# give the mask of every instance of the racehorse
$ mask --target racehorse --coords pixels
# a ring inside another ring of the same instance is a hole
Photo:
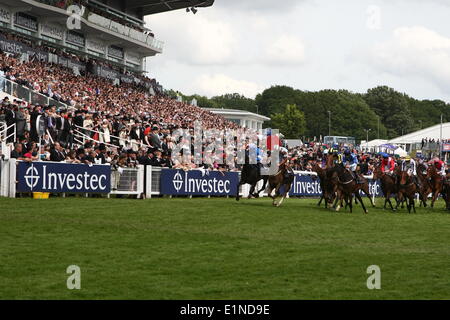
[[[334,207],[336,207],[336,211],[339,211],[342,205],[342,200],[346,201],[350,208],[350,212],[352,212],[353,206],[353,193],[356,198],[363,208],[364,212],[367,214],[368,212],[359,193],[361,189],[369,198],[373,207],[374,205],[370,196],[369,191],[368,184],[366,180],[364,184],[358,184],[354,179],[352,173],[345,168],[342,164],[335,166],[332,170],[332,175],[337,179],[338,185],[338,190],[337,197],[335,201]],[[341,205],[337,205],[339,200],[341,201]]]
[[[446,203],[446,209],[449,210],[450,210],[450,173],[447,177],[446,181],[444,183],[443,193],[444,199]]]
[[[330,182],[327,179],[327,169],[323,169],[317,162],[312,162],[312,171],[317,173],[317,176],[312,175],[312,179],[314,180],[318,177],[320,181],[320,185],[322,192],[321,198],[320,199],[317,205],[320,206],[323,200],[325,200],[325,208],[328,208],[328,200],[327,202],[328,196],[328,186]]]
[[[351,193],[349,197],[347,192],[350,188],[347,187],[343,188],[343,184],[342,180],[339,176],[339,172],[343,170],[349,174],[351,178],[354,183],[354,189],[359,195],[359,191],[362,191],[369,199],[372,207],[376,207],[370,195],[369,188],[369,184],[366,179],[359,175],[359,179],[363,182],[361,183],[356,183],[353,178],[353,174],[349,170],[345,168],[343,164],[334,165],[335,160],[338,160],[338,156],[334,154],[330,156],[327,162],[327,168],[326,173],[327,181],[326,185],[328,196],[328,200],[332,203],[332,199],[334,195],[337,195],[334,206],[337,210],[341,209],[336,207],[339,198],[342,206],[342,200],[346,201],[347,205],[349,205],[348,200],[349,198],[351,202],[353,198]],[[359,201],[360,197],[357,197],[355,193],[355,202]],[[367,211],[363,205],[365,213],[367,213]],[[345,182],[349,184],[349,180],[344,180],[348,182]]]
[[[399,178],[399,196],[400,202],[402,199],[404,195],[409,201],[407,204],[408,212],[411,213],[411,207],[414,211],[414,213],[416,213],[415,202],[415,194],[416,194],[418,190],[416,185],[410,176],[407,171],[402,171]],[[399,204],[398,202],[397,205],[396,209],[398,208]]]
[[[278,173],[272,176],[269,176],[268,181],[268,194],[273,200],[273,205],[279,207],[289,192],[292,186],[293,181],[295,176],[287,160],[285,160],[280,164]],[[282,199],[280,199],[277,204],[276,200],[280,195]],[[283,186],[283,195],[282,195],[280,194],[280,190]],[[275,189],[275,196],[272,195]]]
[[[428,207],[427,206],[428,195],[432,193],[432,188],[429,180],[426,173],[427,169],[424,164],[419,164],[417,168],[417,175],[419,179],[420,183],[420,188],[419,192],[420,200],[420,206],[424,205],[424,207]]]
[[[438,173],[437,169],[434,165],[430,165],[428,168],[427,172],[427,176],[430,180],[431,187],[433,196],[432,199],[431,207],[434,208],[434,204],[437,199],[442,192],[443,190],[444,178]]]
[[[398,192],[398,188],[396,183],[395,182],[395,178],[382,172],[381,167],[380,165],[376,166],[375,168],[373,177],[375,181],[379,179],[381,183],[381,188],[383,193],[385,197],[384,209],[386,209],[386,205],[389,204],[392,210],[395,211],[395,210],[390,199],[392,194],[397,194]],[[399,202],[396,198],[397,203],[397,207]]]
[[[259,166],[255,164],[244,164],[242,169],[240,181],[237,187],[236,201],[240,201],[240,195],[239,190],[241,185],[247,184],[251,185],[249,192],[248,199],[254,197],[258,198],[260,193],[266,189],[267,182],[269,177],[261,174]],[[263,179],[263,186],[260,190],[255,193],[256,184]]]

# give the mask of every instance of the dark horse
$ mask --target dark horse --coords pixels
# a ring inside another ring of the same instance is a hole
[[[446,202],[446,209],[449,210],[450,210],[450,174],[448,174],[447,177],[446,181],[444,182],[444,186],[442,194],[443,194],[445,202]]]
[[[261,175],[261,171],[259,166],[255,164],[244,164],[242,169],[240,181],[237,187],[236,201],[240,201],[240,195],[239,190],[241,185],[247,184],[251,185],[249,192],[248,199],[254,197],[258,198],[260,193],[265,190],[268,180],[268,176],[264,175]],[[255,194],[256,184],[263,179],[263,187],[259,190]]]
[[[336,211],[339,211],[342,204],[342,199],[348,204],[350,208],[351,213],[353,209],[353,193],[361,205],[365,213],[369,213],[364,204],[361,196],[359,192],[361,190],[366,193],[370,200],[373,206],[372,197],[371,199],[369,192],[368,183],[360,184],[356,183],[353,176],[354,175],[341,164],[335,166],[332,170],[332,175],[337,182],[337,197],[335,203]],[[337,205],[340,200],[341,205]]]
[[[322,193],[321,197],[317,205],[320,206],[323,200],[325,200],[325,208],[328,208],[328,202],[329,184],[330,184],[327,180],[327,170],[329,169],[323,169],[316,161],[312,162],[312,171],[318,174],[317,175],[317,176],[313,175],[311,179],[315,180],[319,177],[320,188],[321,186]]]

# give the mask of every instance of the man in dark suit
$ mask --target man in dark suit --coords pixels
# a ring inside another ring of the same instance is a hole
[[[7,127],[9,127],[16,123],[16,117],[17,107],[13,105],[9,104],[9,108],[6,110],[5,119]],[[13,133],[14,133],[14,129],[12,126],[11,128],[7,130],[7,136],[9,136],[9,138],[7,140],[8,144],[10,142],[14,142],[16,138]]]
[[[45,121],[42,121],[41,106],[37,105],[33,108],[33,112],[31,114],[30,120],[31,124],[30,129],[30,138],[32,142],[39,142],[39,136],[40,132],[39,131],[45,130]],[[40,127],[44,126],[44,128],[40,128]]]
[[[63,129],[61,129],[61,133],[60,142],[67,148],[71,148],[73,141],[73,134],[74,126],[72,118],[72,116],[70,113],[67,115],[67,119],[63,122],[66,122]]]
[[[161,149],[161,142],[158,134],[159,132],[159,128],[155,126],[154,126],[149,136],[150,144],[151,142],[152,147],[157,149]]]
[[[66,111],[61,111],[59,117],[56,118],[56,124],[57,138],[56,140],[60,142],[61,142],[61,139],[62,133],[66,127],[67,125],[66,115]]]
[[[50,155],[50,161],[57,162],[61,162],[65,160],[66,156],[63,149],[59,143],[57,142],[56,142],[51,150]]]

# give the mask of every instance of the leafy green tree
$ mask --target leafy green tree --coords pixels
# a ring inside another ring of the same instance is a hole
[[[258,105],[260,114],[267,116],[270,116],[271,114],[282,113],[284,110],[286,105],[296,103],[297,91],[290,87],[286,86],[274,86],[257,95],[255,100],[257,105]]]
[[[259,110],[258,109],[254,99],[251,99],[237,93],[227,94],[220,96],[216,96],[210,99],[216,104],[218,108],[231,109],[243,110],[255,113]]]
[[[381,86],[371,89],[370,88],[364,98],[365,100],[372,110],[380,117],[382,122],[387,129],[387,138],[393,138],[402,134],[403,133],[411,132],[414,128],[414,122],[408,104],[408,96],[386,86]]]
[[[305,117],[303,112],[295,105],[286,105],[285,109],[283,113],[277,113],[272,115],[271,124],[273,128],[277,128],[286,138],[291,139],[298,139],[303,136],[306,126]]]

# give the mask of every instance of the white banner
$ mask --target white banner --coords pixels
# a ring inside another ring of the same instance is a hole
[[[55,39],[62,40],[63,40],[64,32],[65,31],[61,28],[57,26],[49,24],[42,24],[41,27],[41,34]]]
[[[5,7],[0,6],[0,21],[6,23],[10,23],[11,19],[11,13],[8,8],[7,10]]]
[[[101,42],[97,40],[89,39],[90,38],[86,39],[86,48],[92,51],[94,51],[102,54],[106,54],[106,49],[107,49],[106,45]]]
[[[126,60],[131,63],[138,65],[142,64],[141,63],[141,60],[138,54],[131,53],[128,51],[126,51]]]

